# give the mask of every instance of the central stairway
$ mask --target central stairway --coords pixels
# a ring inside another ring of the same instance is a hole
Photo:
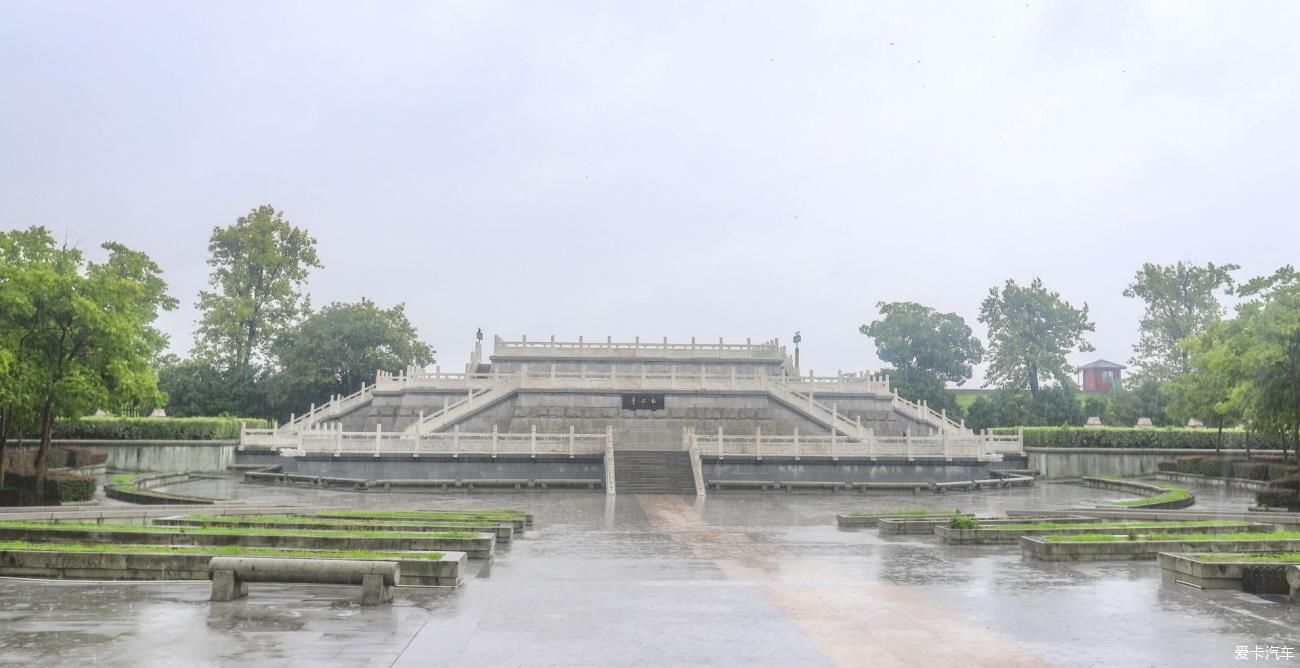
[[[617,494],[677,494],[694,496],[696,492],[689,454],[683,451],[639,451],[617,450],[614,469]]]

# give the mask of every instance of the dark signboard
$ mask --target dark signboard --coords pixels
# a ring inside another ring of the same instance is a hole
[[[658,410],[664,408],[665,398],[663,394],[624,394],[622,397],[622,407],[626,410]]]

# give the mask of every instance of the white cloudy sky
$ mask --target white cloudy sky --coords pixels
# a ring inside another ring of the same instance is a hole
[[[71,2],[7,0],[0,10],[0,225],[40,225],[87,249],[112,238],[146,251],[158,260],[183,308],[163,321],[178,351],[188,348],[210,231],[262,203],[271,203],[317,237],[324,266],[309,284],[315,304],[368,297],[384,304],[402,302],[447,367],[463,365],[476,327],[510,336],[768,338],[804,334],[804,369],[877,367],[870,341],[856,332],[881,300],[916,300],[975,320],[980,299],[1003,279],[1040,277],[1070,300],[1093,308],[1096,352],[1074,358],[1128,359],[1141,307],[1119,294],[1142,261],[1238,261],[1246,277],[1298,260],[1296,163],[1300,162],[1300,2],[662,2]]]

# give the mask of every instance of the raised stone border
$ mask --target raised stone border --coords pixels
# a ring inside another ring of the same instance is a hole
[[[1084,477],[1079,479],[1082,485],[1093,488],[1124,492],[1146,497],[1158,496],[1172,490],[1168,488],[1134,481],[1092,477]],[[1195,494],[1188,489],[1188,497],[1165,502],[1145,504],[1127,507],[1146,509],[1183,509],[1195,504]]]
[[[1204,590],[1217,589],[1242,589],[1243,578],[1247,572],[1260,566],[1294,566],[1293,562],[1240,561],[1209,561],[1198,558],[1198,553],[1159,553],[1157,560],[1162,570],[1162,580],[1169,584],[1188,584]],[[1289,595],[1290,591],[1284,584],[1278,589],[1270,591],[1257,591],[1252,593]]]
[[[362,516],[344,513],[334,510],[322,510],[315,513],[300,513],[305,516],[335,519],[343,519],[373,521],[378,520],[399,520],[434,521],[442,523],[450,523],[467,524],[484,522],[485,520],[470,517],[429,520],[399,514],[400,512],[389,514],[379,511]],[[497,520],[489,520],[493,522],[508,522],[513,524],[517,535],[533,526],[534,518],[531,513],[525,513],[509,519]],[[458,512],[452,508],[445,512],[451,513]]]
[[[1158,524],[1146,525],[1136,525],[1132,527],[1088,528],[1013,529],[987,528],[961,529],[938,525],[934,528],[934,534],[947,544],[962,545],[979,545],[1014,544],[1023,536],[1117,534],[1125,534],[1134,531],[1162,530],[1201,534],[1256,533],[1271,532],[1275,530],[1274,525],[1268,524],[1243,522],[1239,524],[1191,527],[1162,527]]]
[[[261,471],[249,471],[244,473],[244,481],[250,483],[302,484],[323,487],[346,487],[356,491],[407,489],[428,489],[440,491],[512,490],[561,490],[565,489],[596,490],[604,489],[604,481],[594,478],[572,479],[527,479],[379,479],[375,480]]]
[[[1214,540],[1185,540],[1082,542],[1057,542],[1048,540],[1044,537],[1021,536],[1020,543],[1023,558],[1044,561],[1109,561],[1154,560],[1159,553],[1266,552],[1300,551],[1300,539]]]
[[[495,549],[496,533],[480,533],[472,538],[449,538],[445,537],[409,538],[342,536],[312,536],[253,533],[247,534],[217,534],[190,532],[178,528],[173,532],[119,530],[105,531],[57,528],[21,528],[0,526],[0,539],[40,542],[66,542],[114,544],[198,546],[229,546],[321,550],[402,551],[453,551],[466,552],[472,559],[492,559]]]
[[[955,515],[972,516],[955,510],[950,512],[936,511],[932,513],[920,514],[915,513],[903,514],[885,512],[868,514],[838,513],[836,517],[837,526],[844,528],[865,528],[876,527],[879,521],[886,520],[896,520],[933,518],[937,521],[946,521]]]
[[[1034,478],[1015,476],[1008,476],[979,480],[940,482],[889,482],[789,481],[743,480],[728,480],[712,479],[707,481],[707,486],[714,491],[765,491],[769,490],[790,492],[797,490],[854,491],[862,493],[873,490],[907,490],[918,493],[924,490],[938,494],[948,491],[971,491],[988,488],[1007,488],[1017,486],[1033,486]]]
[[[218,479],[222,476],[203,475],[186,472],[181,473],[168,473],[138,477],[129,485],[108,484],[104,487],[105,496],[126,502],[144,505],[187,504],[213,504],[223,501],[223,499],[177,494],[156,491],[152,488],[182,483],[198,479]]]
[[[417,532],[471,531],[494,532],[499,543],[512,542],[514,531],[513,523],[483,522],[466,524],[430,522],[384,523],[350,522],[337,518],[337,523],[325,524],[288,520],[280,521],[258,521],[223,515],[220,519],[194,519],[186,516],[155,519],[152,526],[199,527],[208,526],[246,528],[273,528],[295,530],[376,531]]]
[[[935,527],[951,523],[951,515],[943,517],[930,516],[922,517],[905,517],[884,519],[879,523],[878,527],[880,535],[936,535]],[[1008,524],[1025,523],[1023,520],[1008,518],[975,518],[982,527],[995,526],[1001,524]],[[1060,523],[1088,523],[1098,521],[1094,519],[1071,516],[1067,517],[1046,518],[1038,521],[1050,521]]]
[[[129,552],[87,552],[31,550],[0,550],[0,576],[64,579],[124,580],[208,580],[208,563],[214,555]],[[441,559],[376,558],[371,560],[396,561],[401,567],[400,586],[440,586],[455,587],[463,584],[467,558],[464,552],[444,552]],[[322,552],[321,558],[328,558],[328,552]]]
[[[1203,484],[1217,486],[1234,487],[1251,490],[1262,490],[1269,486],[1268,481],[1263,481],[1232,477],[1212,476],[1166,471],[1162,471],[1151,475],[1153,479],[1165,481]]]

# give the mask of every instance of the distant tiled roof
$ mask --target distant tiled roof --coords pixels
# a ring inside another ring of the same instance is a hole
[[[1122,369],[1127,368],[1123,365],[1118,364],[1102,359],[1097,360],[1082,366],[1081,369],[1090,369],[1094,368],[1105,369]]]

